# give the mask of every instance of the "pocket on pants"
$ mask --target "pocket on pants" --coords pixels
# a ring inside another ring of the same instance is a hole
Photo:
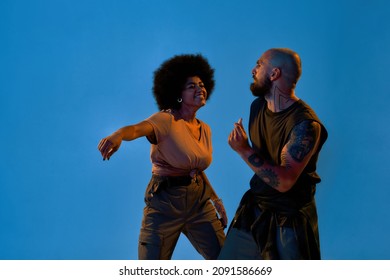
[[[160,259],[160,255],[162,243],[162,236],[156,231],[151,230],[147,229],[141,229],[139,240],[138,251],[138,256],[139,260],[155,260]]]
[[[149,205],[155,194],[159,191],[161,183],[162,183],[161,179],[157,178],[158,177],[153,176],[148,184],[148,185],[145,191],[144,200],[147,206],[148,205]]]

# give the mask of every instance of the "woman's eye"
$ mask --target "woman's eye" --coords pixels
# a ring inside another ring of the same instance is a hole
[[[186,86],[186,89],[195,89],[199,87],[199,88],[203,89],[205,88],[204,84],[200,84],[198,85],[194,84],[190,84]]]

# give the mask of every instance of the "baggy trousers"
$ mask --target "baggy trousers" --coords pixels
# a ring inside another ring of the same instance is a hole
[[[142,224],[139,237],[138,256],[139,260],[156,259],[166,260],[171,258],[177,242],[181,233],[185,234],[196,250],[206,259],[217,259],[225,239],[225,235],[223,227],[217,216],[216,211],[210,200],[210,192],[203,182],[200,176],[198,176],[186,183],[179,185],[171,182],[168,177],[153,175],[147,187],[145,194],[145,201],[146,205],[144,209]]]
[[[263,260],[261,253],[251,232],[243,229],[231,228],[228,233],[226,240],[218,258],[220,260]],[[280,260],[299,260],[303,259],[298,247],[297,238],[294,229],[290,227],[277,226],[276,237],[276,244]]]

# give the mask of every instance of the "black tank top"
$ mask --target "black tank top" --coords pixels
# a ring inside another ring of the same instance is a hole
[[[270,187],[264,188],[258,186],[263,184],[255,184],[260,179],[255,175],[251,181],[251,188],[256,192],[263,195],[289,196],[295,200],[301,201],[301,205],[311,201],[315,191],[315,184],[319,183],[321,180],[316,171],[316,166],[319,153],[323,145],[327,138],[327,131],[313,110],[303,101],[299,100],[282,112],[273,113],[267,108],[267,104],[264,98],[258,98],[252,102],[251,107],[249,125],[249,136],[253,147],[256,153],[268,161],[276,165],[280,165],[281,161],[280,155],[283,148],[288,141],[291,132],[294,127],[301,122],[307,120],[311,120],[319,123],[321,127],[320,143],[316,152],[312,157],[294,186],[287,192],[283,195]]]

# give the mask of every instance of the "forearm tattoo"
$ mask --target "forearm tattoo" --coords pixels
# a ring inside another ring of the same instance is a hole
[[[266,168],[267,169],[262,169],[257,172],[256,173],[256,174],[262,181],[268,185],[273,188],[277,188],[279,185],[279,180],[278,176],[272,169]]]
[[[279,180],[277,175],[273,170],[269,168],[264,168],[266,169],[260,169],[260,170],[256,172],[256,175],[266,184],[274,188],[278,187],[279,185]],[[260,157],[255,154],[253,154],[247,158],[250,164],[257,168],[259,168],[264,165],[264,160]]]
[[[294,160],[298,162],[302,162],[306,156],[310,153],[314,146],[318,137],[319,133],[319,125],[311,121],[304,121],[299,124],[293,128],[290,139],[287,145],[288,152]]]
[[[260,167],[264,164],[264,160],[255,154],[252,154],[252,155],[248,157],[248,159],[249,163],[250,163],[255,167]]]

